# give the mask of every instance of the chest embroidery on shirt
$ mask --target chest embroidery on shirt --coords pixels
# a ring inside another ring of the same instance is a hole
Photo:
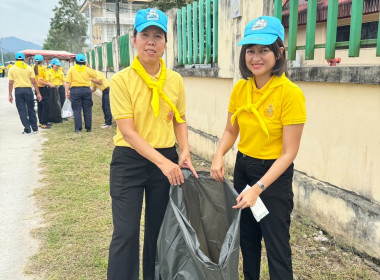
[[[274,113],[275,109],[272,104],[270,104],[265,108],[264,113],[265,117],[270,118],[274,116]]]

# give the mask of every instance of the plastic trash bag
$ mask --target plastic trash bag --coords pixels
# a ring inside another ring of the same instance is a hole
[[[239,244],[239,226],[241,211],[231,207],[236,204],[237,193],[228,182],[218,182],[212,179],[208,172],[198,172],[199,179],[195,178],[190,171],[184,169],[185,182],[180,186],[171,186],[169,202],[160,231],[157,244],[156,273],[155,280],[238,280]]]
[[[68,118],[73,117],[73,112],[71,104],[71,101],[70,100],[66,98],[64,103],[62,107],[61,113],[61,117],[64,118]]]

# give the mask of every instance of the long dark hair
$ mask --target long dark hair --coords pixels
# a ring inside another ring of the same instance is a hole
[[[287,65],[285,49],[281,54],[281,47],[285,48],[284,47],[284,44],[280,38],[276,38],[278,39],[272,44],[267,47],[274,53],[276,60],[275,66],[273,67],[272,72],[271,74],[274,75],[281,76],[284,72],[286,76],[287,74]],[[253,74],[248,68],[246,64],[246,60],[245,58],[246,54],[246,50],[251,47],[255,45],[252,44],[248,44],[250,45],[243,45],[240,53],[239,62],[239,69],[241,74],[243,78],[247,80],[249,78],[253,76]]]
[[[39,61],[38,63],[37,61],[34,67],[35,76],[36,75],[38,75],[38,66],[43,63]]]

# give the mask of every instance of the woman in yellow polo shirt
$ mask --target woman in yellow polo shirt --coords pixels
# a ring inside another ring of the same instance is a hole
[[[44,59],[42,55],[34,55],[35,64],[36,63],[34,67],[35,77],[40,92],[43,99],[38,103],[38,117],[41,129],[48,129],[51,127],[49,122],[48,124],[49,108],[49,91],[48,87],[54,88],[54,85],[47,80],[46,74],[42,66]]]
[[[115,146],[110,169],[110,192],[112,199],[112,209],[114,229],[109,251],[108,274],[108,280],[119,279],[139,280],[139,243],[140,221],[143,198],[145,191],[145,222],[143,260],[143,274],[145,280],[153,280],[154,276],[157,240],[159,231],[168,202],[170,185],[179,185],[184,180],[180,167],[187,167],[197,176],[191,162],[188,141],[188,134],[185,113],[185,95],[183,81],[179,74],[166,68],[164,62],[161,58],[165,50],[167,38],[167,18],[165,14],[157,9],[149,9],[139,10],[136,15],[132,42],[138,54],[135,58],[131,66],[114,75],[110,82],[110,96],[111,110],[117,125],[117,130],[114,139]],[[179,159],[175,147],[176,138],[181,152]]]
[[[245,29],[244,37],[238,44],[242,46],[239,62],[240,71],[243,78],[236,83],[232,92],[229,103],[227,124],[219,146],[214,156],[210,172],[212,177],[219,181],[224,181],[224,165],[223,156],[232,147],[240,132],[240,138],[234,173],[234,186],[239,194],[235,208],[242,208],[240,241],[243,257],[244,279],[260,279],[261,241],[264,238],[268,259],[270,279],[293,279],[289,230],[290,226],[290,217],[293,207],[292,179],[293,175],[293,161],[297,154],[306,117],[305,100],[301,89],[286,77],[286,57],[283,43],[284,39],[284,29],[280,21],[273,17],[262,16],[249,22]],[[249,207],[254,205],[259,196],[270,213],[257,223]]]
[[[96,74],[94,70],[86,66],[86,60],[85,55],[80,53],[76,55],[76,64],[69,69],[67,74],[66,81],[66,98],[70,98],[74,115],[75,128],[75,132],[78,133],[82,131],[82,119],[81,112],[83,108],[83,115],[85,124],[85,128],[87,132],[91,132],[92,126],[92,105],[93,107],[92,93],[90,88],[91,80],[96,78]]]

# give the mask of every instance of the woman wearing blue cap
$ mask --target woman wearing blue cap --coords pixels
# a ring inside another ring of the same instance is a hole
[[[32,68],[24,62],[25,57],[23,53],[20,52],[15,55],[16,62],[14,67],[9,68],[8,76],[9,82],[9,102],[13,104],[13,97],[12,92],[15,87],[15,94],[16,106],[22,123],[24,128],[23,134],[30,135],[32,129],[34,133],[38,133],[38,128],[37,119],[34,107],[34,100],[32,88],[32,84],[35,89],[38,101],[41,101],[42,98],[39,89],[35,80],[35,74]]]
[[[76,64],[69,69],[67,74],[66,81],[66,98],[70,98],[74,115],[75,130],[76,134],[82,131],[82,119],[81,112],[83,108],[83,115],[85,124],[85,128],[87,132],[91,132],[92,126],[92,108],[93,104],[91,88],[90,89],[91,82],[90,80],[96,78],[96,74],[94,70],[86,66],[86,58],[84,54],[80,53],[76,55]]]
[[[42,55],[34,55],[34,59],[36,63],[34,67],[35,77],[40,92],[43,99],[38,103],[38,117],[41,129],[50,129],[50,124],[48,123],[49,111],[50,110],[49,105],[49,87],[54,89],[54,85],[47,80],[46,73],[42,66],[44,59]]]
[[[273,17],[263,16],[250,21],[245,29],[244,37],[238,44],[242,46],[239,62],[240,72],[243,78],[236,83],[232,92],[229,103],[227,124],[219,146],[213,160],[210,173],[215,180],[222,181],[224,177],[224,165],[223,156],[232,147],[240,132],[240,138],[234,173],[234,186],[239,194],[235,208],[242,208],[241,223],[241,246],[243,257],[243,270],[245,279],[260,279],[261,241],[264,238],[268,259],[270,279],[293,279],[289,230],[290,226],[290,217],[293,207],[292,179],[293,175],[293,161],[297,154],[306,117],[305,101],[304,96],[300,88],[286,77],[286,57],[283,43],[284,39],[284,29],[280,21]],[[255,204],[259,196],[270,213],[257,223],[249,208]]]
[[[139,10],[136,15],[132,43],[138,54],[133,61],[131,66],[114,75],[110,82],[110,96],[111,110],[117,125],[117,131],[114,140],[115,145],[110,170],[110,192],[112,199],[112,209],[114,230],[109,250],[108,279],[139,280],[139,244],[140,222],[144,192],[145,192],[145,222],[143,260],[143,279],[148,280],[154,280],[154,275],[157,239],[169,198],[170,185],[178,185],[185,182],[180,167],[188,168],[198,177],[191,163],[188,140],[188,134],[185,113],[185,92],[182,78],[179,74],[166,68],[162,56],[166,47],[167,37],[167,16],[159,10],[149,9]],[[175,144],[176,138],[181,152],[179,159],[176,151]]]
[[[55,58],[51,60],[50,64],[52,67],[51,69],[47,71],[47,75],[49,80],[54,86],[58,88],[59,98],[62,107],[65,100],[65,88],[64,86],[66,82],[65,81],[65,77],[63,71],[60,69],[62,64],[61,63],[58,58]]]

